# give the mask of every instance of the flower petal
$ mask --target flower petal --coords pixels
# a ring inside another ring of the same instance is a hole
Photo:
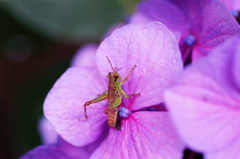
[[[99,145],[106,136],[106,134],[105,134],[102,136],[94,142],[86,146],[81,147],[77,147],[70,144],[65,141],[60,137],[59,137],[57,142],[53,144],[39,146],[31,150],[21,157],[19,158],[22,159],[85,159],[89,158],[92,153]]]
[[[94,44],[87,44],[83,46],[76,52],[76,53],[73,58],[72,63],[71,65],[74,66],[81,66],[96,67],[96,63],[95,60],[96,56],[96,52],[98,48],[98,45]]]
[[[226,5],[226,6],[230,11],[235,10],[239,11],[240,9],[240,1],[238,0],[219,0]]]
[[[175,31],[179,31],[181,34],[181,36],[186,37],[188,34],[188,29],[186,19],[184,15],[180,9],[173,3],[169,1],[165,0],[160,0],[162,1],[156,0],[150,0],[146,1],[139,2],[137,8],[135,13],[131,16],[130,23],[141,23],[145,22],[158,21],[162,23],[167,26],[170,30]]]
[[[53,159],[55,158],[60,159],[69,159],[69,157],[68,156],[64,156],[66,155],[58,149],[55,144],[51,144],[49,145],[45,145],[39,146],[28,152],[24,155],[19,159]]]
[[[197,37],[197,41],[194,47],[192,57],[193,61],[198,59],[208,54],[210,51],[221,43],[230,38],[240,33],[240,27],[234,18],[223,4],[217,0],[204,0],[200,2],[197,0],[187,0],[189,5],[189,21],[191,21],[191,31],[194,36]]]
[[[240,70],[239,72],[240,68],[240,35],[238,38],[234,39],[237,42],[233,45],[236,45],[233,47],[235,54],[233,68],[233,74],[236,85],[238,87],[239,93],[240,91]]]
[[[233,144],[234,143],[230,143],[230,144],[225,146],[224,148],[218,151],[209,152],[205,154],[206,159],[239,159],[240,157],[239,149],[240,147],[240,139],[238,142]]]
[[[44,144],[56,143],[57,141],[58,134],[57,133],[52,124],[44,117],[42,117],[39,122],[39,130],[43,145]]]
[[[124,68],[118,71],[122,77],[122,81],[126,77],[135,64],[136,66],[129,78],[122,86],[127,95],[135,93],[140,93],[140,96],[131,97],[131,98],[127,100],[123,97],[123,105],[131,110],[136,110],[144,107],[158,104],[163,101],[162,94],[164,88],[183,70],[183,66],[177,40],[168,28],[159,22],[151,22],[153,23],[139,24],[131,24],[116,30],[107,38],[102,42],[97,52],[96,59],[97,65],[102,76],[106,76],[112,69],[106,57],[107,56],[110,60],[113,66],[119,68],[123,67]]]
[[[88,119],[84,121],[78,120],[85,117],[84,112],[83,106],[85,102],[97,97],[99,93],[100,94],[104,92],[107,87],[107,85],[96,69],[89,68],[85,67],[72,67],[67,70],[60,78],[55,84],[47,96],[44,103],[44,113],[47,119],[52,123],[56,130],[61,136],[64,139],[70,143],[77,146],[82,146],[92,142],[96,140],[101,134],[103,130],[103,123],[105,123],[108,117],[104,114],[104,110],[107,104],[107,100],[92,104],[91,106],[87,107],[87,111]]]
[[[225,146],[233,143],[237,140],[239,140],[240,128],[239,130],[240,116],[240,93],[236,88],[232,74],[233,58],[234,60],[235,53],[239,54],[239,48],[237,52],[236,50],[239,46],[240,39],[234,38],[212,51],[210,55],[195,63],[193,65],[186,69],[182,76],[165,92],[165,98],[167,107],[171,114],[181,135],[190,147],[202,152],[213,151],[225,148]]]
[[[172,125],[171,120],[167,112],[152,112],[140,111],[138,112],[132,113],[130,117],[126,120],[122,120],[122,125],[123,129],[119,130],[111,129],[107,138],[97,150],[93,154],[90,158],[119,159],[125,158],[128,159],[143,158],[145,159],[152,158],[177,159],[182,157],[184,147],[181,141]]]

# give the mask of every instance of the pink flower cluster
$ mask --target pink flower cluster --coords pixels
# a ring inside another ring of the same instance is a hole
[[[240,27],[233,15],[222,2],[215,0],[147,0],[139,3],[128,24],[113,31],[111,35],[104,39],[99,46],[92,44],[87,45],[78,51],[73,60],[72,65],[57,81],[46,97],[43,108],[45,117],[52,125],[58,136],[58,140],[51,144],[40,146],[23,155],[20,159],[48,159],[52,158],[69,159],[102,158],[107,159],[138,158],[149,159],[153,158],[174,159],[181,159],[184,155],[184,149],[188,148],[200,152],[208,159],[231,159],[240,158],[239,152],[240,144],[239,134],[240,110]],[[129,71],[136,65],[128,80],[121,86],[128,96],[135,93],[141,93],[128,99],[123,97],[120,105],[121,109],[118,116],[121,123],[121,130],[109,127],[107,122],[108,116],[103,112],[108,106],[108,101],[104,100],[93,104],[87,107],[88,118],[84,120],[78,120],[85,117],[83,105],[87,101],[94,99],[108,89],[108,80],[107,75],[113,70],[106,57],[110,60],[113,67],[122,68],[118,72],[123,79],[128,76]],[[229,1],[226,5],[231,6]]]

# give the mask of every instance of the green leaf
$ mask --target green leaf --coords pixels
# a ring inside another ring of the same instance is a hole
[[[33,28],[41,34],[45,36],[50,37],[56,40],[64,40],[84,41],[97,40],[101,38],[104,33],[112,24],[122,21],[123,13],[123,9],[119,1],[113,0],[4,0],[0,1],[0,5],[6,9],[21,22]]]

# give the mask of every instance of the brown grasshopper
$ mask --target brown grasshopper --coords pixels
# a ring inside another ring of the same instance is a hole
[[[113,67],[108,57],[106,57],[110,64],[113,71],[114,72],[108,72],[110,73],[106,76],[109,78],[108,90],[104,91],[101,95],[97,97],[92,100],[86,102],[84,105],[85,118],[79,120],[86,120],[87,118],[86,107],[93,103],[95,103],[104,100],[108,98],[108,109],[107,107],[104,111],[108,116],[108,123],[109,127],[114,128],[116,127],[117,117],[119,110],[119,105],[121,104],[122,100],[122,95],[121,95],[122,93],[124,97],[128,99],[129,98],[136,95],[140,95],[140,93],[136,94],[131,94],[133,95],[127,96],[126,93],[122,90],[121,86],[129,77],[134,69],[135,69],[136,65],[131,69],[127,77],[121,82],[120,83],[121,77],[121,76],[117,71],[121,69],[113,68]],[[121,125],[121,121],[119,119],[118,123],[117,128],[120,129],[119,122]]]

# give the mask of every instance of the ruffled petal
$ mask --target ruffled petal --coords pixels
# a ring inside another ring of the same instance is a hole
[[[107,100],[102,101],[91,105],[87,107],[87,111],[88,119],[84,121],[80,121],[79,119],[84,117],[84,110],[83,106],[85,102],[95,98],[106,90],[107,85],[96,69],[89,68],[83,67],[72,67],[67,70],[60,78],[55,84],[47,96],[44,103],[44,113],[46,117],[53,125],[58,133],[64,139],[70,143],[77,146],[82,146],[90,143],[96,140],[101,134],[103,130],[103,123],[107,121],[107,117],[104,113],[104,110],[107,106]]]
[[[96,62],[95,60],[96,56],[96,52],[98,48],[98,45],[94,44],[87,44],[83,46],[76,52],[76,53],[73,58],[71,64],[73,66],[83,66],[92,67],[96,67]]]
[[[186,18],[181,10],[173,3],[169,1],[165,0],[160,0],[162,1],[156,0],[149,0],[147,1],[143,1],[139,3],[138,4],[137,8],[135,13],[131,16],[130,23],[144,23],[154,21],[158,21],[162,23],[168,27],[171,30],[175,32],[180,32],[182,37],[186,37],[188,34],[188,24],[186,20]]]
[[[101,145],[93,154],[90,158],[119,159],[123,159],[121,158],[130,159],[142,158],[145,159],[159,158],[170,159],[180,159],[183,154],[183,150],[184,146],[182,142],[176,132],[172,124],[168,112],[150,112],[140,111],[131,114],[130,118],[126,120],[122,120],[122,125],[123,129],[119,130],[111,129],[107,138]]]
[[[232,74],[233,62],[235,53],[239,54],[239,49],[236,53],[235,47],[239,48],[239,39],[235,38],[214,49],[209,56],[198,61],[188,68],[187,68],[183,74],[165,93],[165,98],[168,110],[169,110],[174,120],[179,131],[183,138],[190,147],[202,152],[216,151],[225,148],[225,146],[238,141],[240,132],[239,126],[240,120],[240,94],[234,82],[234,78]]]
[[[189,21],[191,21],[191,31],[194,36],[197,37],[197,41],[195,45],[194,46],[192,58],[193,60],[194,61],[204,56],[208,55],[211,50],[223,42],[232,37],[240,33],[240,27],[234,18],[231,14],[223,4],[217,0],[204,0],[200,2],[197,0],[187,0],[189,5]]]
[[[168,28],[159,22],[151,22],[153,23],[139,24],[130,24],[113,32],[111,36],[105,39],[101,44],[97,52],[96,58],[97,65],[101,74],[105,77],[112,69],[106,57],[107,56],[110,60],[113,66],[119,68],[123,68],[118,71],[122,77],[122,81],[126,77],[135,64],[137,66],[133,71],[128,80],[121,86],[128,96],[129,95],[135,93],[140,93],[140,96],[131,97],[130,99],[123,98],[123,105],[131,110],[136,110],[144,107],[158,104],[163,101],[162,95],[163,89],[183,70],[183,66],[177,40]]]
[[[231,11],[234,10],[239,11],[240,9],[240,1],[238,0],[220,0],[221,2],[225,4],[227,8]]]

